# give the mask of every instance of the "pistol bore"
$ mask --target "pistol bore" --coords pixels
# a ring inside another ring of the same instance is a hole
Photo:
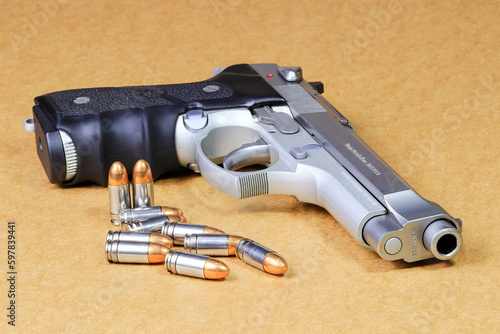
[[[439,219],[428,225],[423,234],[423,241],[425,248],[435,256],[438,260],[448,260],[455,256],[461,249],[463,240],[459,231],[447,221],[443,219]]]
[[[149,165],[146,161],[141,159],[142,160],[137,161],[134,167],[132,180],[133,188],[134,208],[146,207],[150,207],[154,205],[154,200],[153,179],[151,170]]]
[[[108,176],[108,189],[109,195],[110,209],[111,223],[118,226],[120,225],[120,210],[131,208],[130,188],[128,176],[126,170],[124,166],[121,162],[117,161],[111,165]]]

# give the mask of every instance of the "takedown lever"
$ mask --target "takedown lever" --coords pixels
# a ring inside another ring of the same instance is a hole
[[[265,107],[253,109],[254,114],[257,116],[259,121],[265,124],[274,125],[281,133],[286,134],[293,134],[299,132],[299,127],[292,117],[288,114],[283,112],[274,112],[271,107],[267,106],[263,106]]]

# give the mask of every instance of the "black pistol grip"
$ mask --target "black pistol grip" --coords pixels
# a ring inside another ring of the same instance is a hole
[[[229,67],[209,80],[191,83],[149,86],[119,87],[79,89],[55,92],[37,97],[33,110],[38,154],[51,183],[73,185],[83,182],[92,182],[105,186],[109,168],[114,161],[121,161],[130,174],[136,161],[144,158],[150,165],[155,179],[164,173],[182,169],[178,162],[175,144],[175,126],[178,116],[189,110],[198,109],[209,110],[238,107],[252,108],[256,105],[271,104],[283,104],[284,100],[250,65],[242,64]],[[66,166],[63,145],[58,138],[57,130],[63,130],[72,138],[76,152],[78,167],[74,177],[66,182]]]

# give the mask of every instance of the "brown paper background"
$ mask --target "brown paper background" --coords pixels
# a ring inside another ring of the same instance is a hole
[[[17,222],[17,332],[115,333],[184,332],[383,332],[408,333],[499,332],[499,305],[499,129],[499,1],[442,1],[253,1],[233,0],[211,1],[28,1],[0,0],[0,160],[1,191],[0,210],[1,327],[13,331],[7,324],[7,221]],[[245,235],[276,250],[288,260],[289,270],[283,277],[270,276],[233,258],[225,259],[232,273],[219,283],[168,274],[162,265],[111,265],[104,259],[104,236],[110,228],[107,189],[94,185],[65,189],[49,183],[35,152],[33,134],[23,132],[22,120],[30,116],[33,98],[44,93],[72,88],[189,82],[207,79],[214,67],[246,62],[270,62],[302,66],[306,80],[325,82],[325,97],[355,124],[361,137],[420,193],[463,220],[464,247],[453,261],[410,264],[386,261],[362,249],[324,209],[299,202],[290,196],[267,196],[238,201],[213,189],[199,176],[184,172],[155,182],[156,203],[183,208],[190,222],[210,224],[233,234]]]

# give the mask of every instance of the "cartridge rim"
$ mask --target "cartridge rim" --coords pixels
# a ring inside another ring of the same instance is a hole
[[[253,241],[247,238],[242,238],[244,239],[240,240],[236,246],[235,253],[236,257],[241,260],[244,261],[243,254],[245,249],[247,245]]]
[[[164,261],[165,268],[166,268],[168,272],[170,272],[174,274],[177,274],[175,263],[176,263],[177,259],[179,256],[180,255],[179,252],[171,250],[167,254]]]
[[[109,263],[113,263],[112,262],[110,254],[111,248],[110,250],[111,244],[110,240],[106,241],[105,248],[105,255],[106,259]]]
[[[161,234],[171,237],[173,240],[173,230],[175,227],[175,226],[177,223],[166,222],[162,227],[161,232]]]
[[[208,234],[204,233],[199,234],[195,234],[185,235],[184,240],[184,250],[190,253],[212,256],[227,256],[234,255],[234,247],[230,247],[229,242],[229,234],[220,234],[216,233],[212,234]]]
[[[184,239],[184,250],[188,252],[198,254],[197,249],[196,244],[197,246],[197,241],[198,235],[196,234],[192,234],[190,235],[186,235]]]
[[[118,247],[119,241],[107,241],[105,247],[106,259],[107,257],[108,262],[113,263],[117,263],[119,262],[118,257]]]

